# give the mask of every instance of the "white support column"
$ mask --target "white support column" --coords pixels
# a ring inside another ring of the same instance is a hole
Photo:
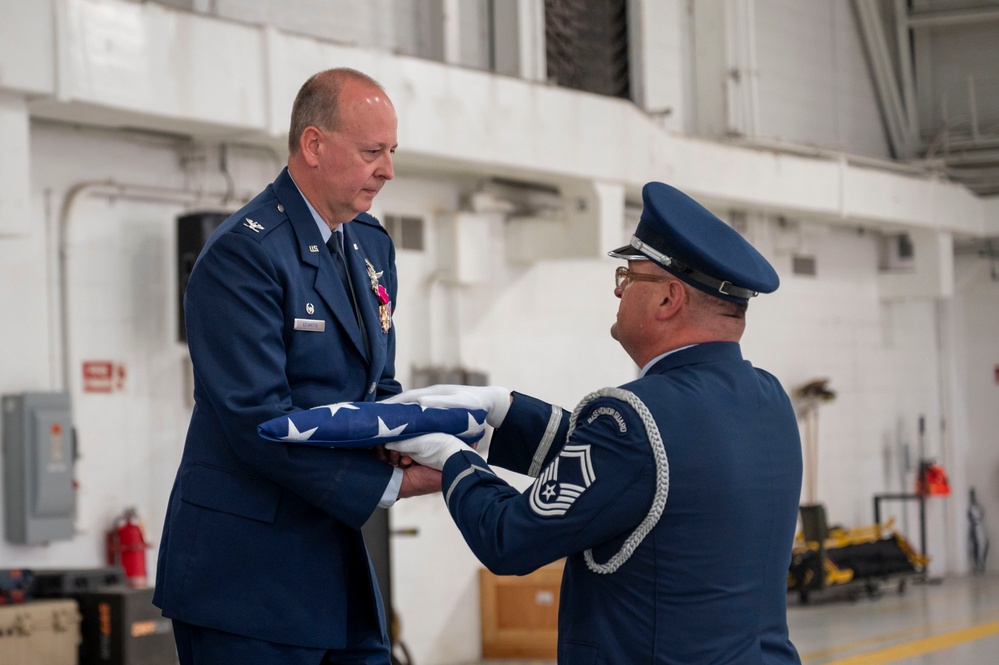
[[[461,64],[461,0],[440,0],[443,26],[443,53],[444,63],[454,65]]]
[[[727,69],[729,73],[727,80],[728,131],[737,135],[752,137],[759,135],[757,82],[758,70],[756,57],[755,26],[755,0],[737,0],[736,2],[726,3],[726,37]]]
[[[518,41],[520,66],[519,71],[520,78],[532,81],[547,81],[547,71],[544,3],[543,0],[518,0],[518,27],[519,37]]]
[[[941,433],[939,461],[947,472],[951,490],[951,499],[947,501],[943,519],[944,523],[946,548],[946,575],[960,575],[969,573],[968,540],[962,536],[966,531],[969,490],[968,469],[969,459],[967,381],[963,378],[964,352],[960,340],[967,339],[960,325],[960,289],[955,289],[957,297],[938,300],[936,308],[938,331],[938,361],[940,382],[941,412],[945,428]]]
[[[633,101],[643,110],[659,120],[660,124],[668,130],[684,131],[684,86],[689,57],[684,35],[688,30],[686,3],[681,0],[628,0],[630,80]]]
[[[752,137],[758,134],[757,68],[755,34],[755,0],[701,0],[692,4],[692,24],[696,105],[691,109],[697,123],[697,133],[710,137],[745,136]]]
[[[451,215],[443,216],[438,220],[439,252],[440,259],[438,268],[446,274],[446,281],[451,284],[465,286],[480,284],[489,280],[490,227],[502,218],[501,214],[493,213],[459,212]]]
[[[912,246],[912,255],[911,266],[895,269],[889,264],[888,269],[879,274],[879,292],[882,300],[894,300],[910,298],[951,298],[954,294],[954,268],[953,237],[951,233],[928,230],[911,230],[907,232]]]
[[[603,256],[610,250],[620,246],[625,222],[625,191],[623,186],[619,183],[598,182],[592,182],[592,198],[596,209],[597,221],[597,245],[596,250],[598,256]]]
[[[430,368],[453,370],[463,367],[462,346],[463,331],[462,320],[462,302],[465,288],[480,286],[489,281],[491,265],[490,254],[494,245],[491,241],[491,229],[502,223],[503,213],[464,211],[440,215],[435,221],[437,265],[426,280],[426,312],[421,316],[427,348],[423,362]],[[464,379],[438,376],[430,381],[453,383]]]
[[[606,251],[621,245],[625,211],[625,188],[619,183],[592,181],[563,185],[561,189],[563,208],[560,214],[546,217],[510,217],[506,225],[506,247],[508,261],[526,263],[551,259],[584,258],[597,258],[605,255]]]
[[[14,0],[0,0],[0,12],[3,27],[0,31],[0,90],[16,91],[38,96],[49,95],[53,92],[55,70],[54,59],[55,37],[53,1],[21,2]]]
[[[0,143],[3,147],[3,153],[0,157],[0,236],[27,234],[30,223],[30,202],[29,119],[26,101],[21,97],[0,92]]]
[[[702,0],[691,4],[691,22],[693,70],[694,83],[690,111],[693,122],[693,133],[708,137],[724,136],[727,132],[726,94],[727,90],[726,7],[723,0]]]
[[[545,37],[544,5],[543,0],[514,0],[507,2],[495,2],[492,19],[493,25],[495,56],[495,69],[497,73],[509,75],[531,81],[545,81],[547,76]]]

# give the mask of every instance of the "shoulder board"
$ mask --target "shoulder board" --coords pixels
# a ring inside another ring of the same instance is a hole
[[[278,208],[278,204],[275,202],[268,205],[239,211],[234,217],[232,231],[260,239],[264,237],[274,229],[287,222],[288,216],[283,210]]]
[[[358,222],[364,225],[380,229],[384,233],[388,233],[380,223],[378,219],[371,215],[366,213],[360,213],[351,221],[356,223]]]

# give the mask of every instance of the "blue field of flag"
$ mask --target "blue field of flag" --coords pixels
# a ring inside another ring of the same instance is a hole
[[[457,408],[424,408],[417,404],[390,404],[374,402],[343,402],[295,412],[268,421],[258,426],[258,432],[263,438],[274,441],[297,443],[326,447],[371,447],[432,432],[442,432],[454,435],[469,445],[478,442],[484,435],[486,411]]]

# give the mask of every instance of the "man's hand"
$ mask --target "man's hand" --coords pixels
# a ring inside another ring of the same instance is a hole
[[[403,477],[398,498],[402,499],[429,494],[441,491],[442,483],[442,475],[440,471],[422,465],[412,465],[403,469]]]
[[[385,447],[390,450],[394,450],[413,459],[416,463],[434,469],[441,470],[448,459],[453,455],[463,451],[470,451],[474,452],[472,448],[453,435],[442,433],[428,433],[404,440],[387,443]]]
[[[384,445],[378,445],[373,448],[376,457],[380,460],[388,463],[395,467],[405,469],[413,465],[413,459],[393,450],[389,450],[385,449]]]
[[[512,397],[508,389],[497,386],[472,386],[441,384],[424,388],[405,391],[381,401],[388,403],[417,403],[424,407],[439,408],[451,408],[482,409],[487,411],[486,422],[493,427],[500,427],[509,409]]]

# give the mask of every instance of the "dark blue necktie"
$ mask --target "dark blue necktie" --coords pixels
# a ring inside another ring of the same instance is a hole
[[[361,332],[361,335],[367,350],[367,340],[363,323],[347,268],[342,244],[344,235],[340,232],[334,232],[326,244],[330,252],[339,277],[339,280],[348,297],[355,315],[355,319]]]
[[[334,232],[326,243],[331,254],[341,283],[346,291],[353,305],[353,296],[342,247],[342,235],[338,232]]]

